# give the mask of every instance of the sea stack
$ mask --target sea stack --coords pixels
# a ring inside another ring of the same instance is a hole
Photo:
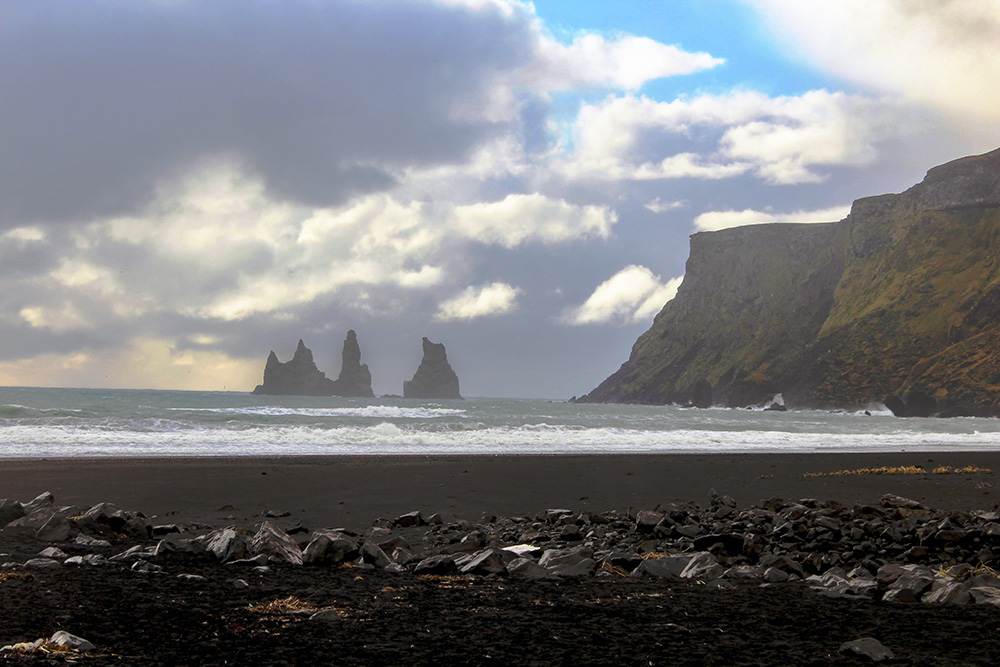
[[[345,397],[374,397],[371,375],[367,365],[360,363],[361,353],[356,334],[354,330],[349,330],[343,346],[342,357],[342,367],[339,377],[333,384],[333,395]]]
[[[336,381],[330,379],[316,367],[311,350],[305,346],[301,338],[291,361],[283,363],[279,361],[275,353],[271,351],[267,359],[264,372],[263,383],[255,388],[252,393],[258,395],[282,395],[368,397],[374,396],[371,386],[371,376],[367,366],[360,364],[361,355],[355,332],[350,330],[344,343],[342,355],[342,367],[340,375]]]
[[[438,399],[462,399],[459,390],[459,381],[456,374],[448,362],[444,344],[434,343],[424,336],[422,340],[423,352],[423,358],[412,380],[403,382],[403,398]]]

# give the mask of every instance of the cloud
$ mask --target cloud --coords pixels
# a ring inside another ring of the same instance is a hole
[[[770,97],[755,91],[737,91],[723,95],[707,95],[665,102],[632,95],[610,96],[600,103],[583,106],[575,122],[573,147],[561,168],[568,177],[587,179],[652,180],[682,178],[715,179],[732,178],[749,172],[772,184],[792,184],[823,181],[822,167],[869,165],[877,156],[876,142],[894,134],[908,131],[908,120],[893,103],[845,93],[814,90],[795,96]],[[698,149],[670,153],[662,158],[663,148],[656,148],[666,139]]]
[[[995,128],[996,111],[1000,106],[1000,60],[995,56],[1000,39],[1000,4],[978,0],[915,1],[909,0],[842,0],[834,3],[821,0],[762,0],[752,4],[763,17],[772,34],[794,54],[837,76],[970,120],[987,121]]]
[[[594,86],[632,90],[637,90],[650,80],[694,73],[721,65],[726,61],[706,53],[689,53],[671,45],[662,44],[648,38],[624,35],[610,41],[597,34],[587,34],[576,38],[568,46],[541,34],[536,44],[536,60],[522,75],[540,89],[552,91]]]
[[[562,320],[565,324],[578,325],[606,323],[613,321],[624,324],[631,324],[647,321],[675,296],[684,277],[673,278],[664,282],[644,266],[630,265],[599,285],[588,299],[580,306],[572,309],[563,315]]]
[[[731,210],[723,211],[712,211],[700,214],[694,220],[695,227],[700,231],[713,231],[741,226],[765,223],[819,223],[840,221],[850,213],[850,205],[845,205],[810,211],[798,211],[790,213],[777,213],[747,209],[740,211]]]
[[[617,216],[610,208],[602,206],[576,206],[535,193],[526,195],[516,194],[509,195],[499,202],[480,203],[456,207],[448,224],[455,234],[484,243],[501,245],[510,248],[529,240],[549,244],[564,242],[573,239],[591,237],[608,238],[613,224],[617,221]]]
[[[485,317],[492,317],[511,313],[517,306],[517,298],[522,290],[500,281],[494,283],[477,287],[470,286],[454,297],[439,304],[433,320],[443,322],[457,320],[469,320]]]
[[[544,133],[549,93],[568,90],[637,89],[650,80],[712,68],[722,60],[639,37],[583,34],[567,45],[551,36],[526,2],[260,2],[136,2],[97,0],[47,9],[43,2],[0,4],[0,86],[3,90],[0,126],[18,130],[0,135],[0,154],[12,157],[0,166],[0,218],[6,226],[134,215],[155,197],[155,184],[173,173],[186,171],[207,157],[228,153],[254,173],[272,200],[316,208],[338,206],[357,196],[393,188],[411,171],[466,163],[481,147],[504,137]]]
[[[654,213],[661,213],[671,210],[682,208],[686,205],[683,201],[675,201],[665,202],[659,197],[657,197],[647,203],[644,207]]]
[[[509,195],[497,201],[463,205],[446,202],[397,201],[391,194],[365,194],[340,207],[313,209],[270,199],[263,182],[229,159],[206,161],[198,171],[157,186],[157,197],[140,215],[97,221],[77,230],[57,261],[30,278],[33,288],[8,297],[2,309],[34,328],[61,331],[88,329],[114,321],[167,313],[199,320],[240,320],[256,314],[282,315],[321,299],[334,298],[343,307],[366,307],[368,289],[378,287],[402,292],[443,287],[463,277],[479,245],[512,249],[528,244],[550,245],[607,238],[617,217],[608,207],[576,205],[536,193]],[[0,236],[0,255],[47,243],[29,228]]]

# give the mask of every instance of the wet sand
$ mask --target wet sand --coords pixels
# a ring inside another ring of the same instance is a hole
[[[390,518],[409,511],[438,512],[449,518],[479,519],[484,513],[502,515],[532,514],[550,507],[598,511],[632,507],[647,508],[687,501],[707,504],[712,490],[731,496],[742,506],[768,497],[835,499],[849,505],[875,503],[885,493],[899,494],[941,509],[987,509],[1000,501],[1000,452],[862,454],[619,455],[372,457],[293,457],[26,459],[0,459],[0,496],[24,501],[50,490],[59,504],[88,506],[100,501],[178,521],[216,521],[224,515],[249,522],[268,510],[286,512],[308,524],[362,528],[378,517]],[[826,473],[846,469],[912,465],[990,468],[994,472],[965,475],[864,476],[806,477],[804,473]]]

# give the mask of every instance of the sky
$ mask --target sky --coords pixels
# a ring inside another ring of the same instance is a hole
[[[465,396],[563,398],[588,392],[627,359],[631,346],[682,282],[690,234],[749,223],[839,221],[856,198],[907,189],[938,163],[1000,147],[1000,3],[983,0],[629,0],[195,1],[6,0],[0,14],[0,385],[251,391],[271,350],[287,361],[301,337],[328,376],[337,377],[345,332],[355,329],[377,393],[399,393],[420,362],[422,336],[445,344]]]

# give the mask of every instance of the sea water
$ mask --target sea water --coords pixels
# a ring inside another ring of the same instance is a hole
[[[255,396],[247,393],[43,388],[0,388],[0,458],[33,457],[296,455],[573,454],[606,453],[729,453],[1000,450],[1000,419],[898,419],[882,409],[871,414],[806,410],[782,412],[715,408],[701,410],[670,406],[572,404],[564,401],[477,398],[461,401],[378,398],[298,397]]]

